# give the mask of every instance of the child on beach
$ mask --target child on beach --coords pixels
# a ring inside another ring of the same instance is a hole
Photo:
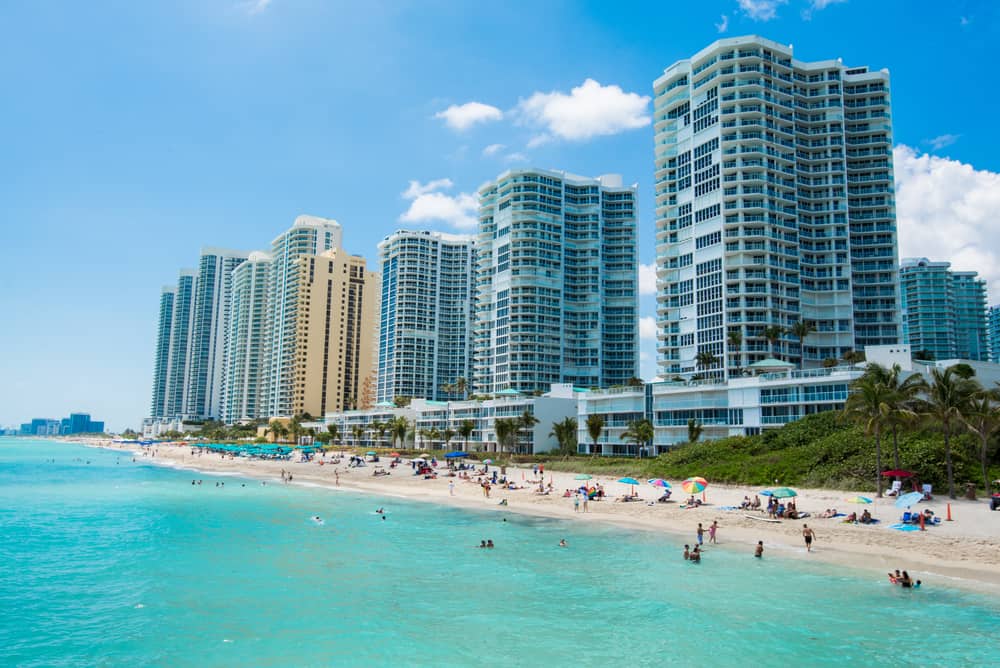
[[[755,549],[754,556],[756,558],[762,558],[763,550],[764,550],[763,541],[759,541]]]
[[[718,527],[717,521],[713,521],[709,528],[709,543],[717,543],[716,539],[716,535]]]

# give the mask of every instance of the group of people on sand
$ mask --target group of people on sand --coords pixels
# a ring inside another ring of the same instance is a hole
[[[745,496],[740,506],[740,510],[758,510],[762,507],[762,503],[759,496],[755,495],[753,500],[751,501],[748,496]]]
[[[773,497],[769,501],[767,507],[768,516],[773,519],[799,519],[799,514],[794,500],[789,500],[787,505]]]
[[[889,582],[895,585],[899,585],[903,588],[911,588],[913,589],[920,588],[921,584],[921,580],[917,579],[915,582],[909,575],[907,571],[896,569],[895,573],[891,572],[888,573]]]

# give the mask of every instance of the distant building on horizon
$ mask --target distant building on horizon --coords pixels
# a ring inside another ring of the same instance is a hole
[[[460,399],[466,394],[471,378],[472,318],[474,295],[474,239],[470,236],[428,231],[399,230],[385,237],[378,245],[381,268],[381,307],[378,351],[377,402],[390,402],[400,396],[437,400]],[[454,386],[464,378],[466,393],[454,387],[446,392],[446,386]]]
[[[472,388],[475,393],[494,394],[502,391],[545,392],[554,384],[566,383],[586,387],[619,385],[638,375],[638,267],[636,241],[636,185],[624,186],[618,174],[589,178],[558,171],[525,168],[509,170],[479,188],[479,223],[475,254],[476,298],[473,344]]]
[[[908,344],[915,355],[926,353],[936,360],[959,358],[978,361],[989,360],[987,303],[985,281],[979,279],[977,273],[951,271],[949,262],[933,262],[925,258],[904,258],[900,265],[904,343]]]
[[[687,59],[677,61],[654,81],[655,172],[657,276],[658,366],[662,377],[699,374],[722,379],[741,375],[749,365],[775,357],[812,367],[866,346],[897,344],[901,338],[897,237],[892,157],[892,122],[888,71],[845,66],[838,58],[809,63],[794,59],[791,47],[756,36],[719,39]],[[801,342],[788,330],[799,321],[812,326],[812,332]]]
[[[51,436],[85,434],[98,434],[104,432],[105,426],[104,421],[93,421],[89,413],[71,413],[68,417],[60,419],[36,418],[30,422],[21,424],[17,434],[24,436]]]

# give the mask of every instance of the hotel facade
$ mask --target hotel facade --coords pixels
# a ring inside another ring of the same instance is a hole
[[[716,378],[738,377],[753,363],[777,357],[809,367],[873,345],[896,344],[900,339],[900,304],[892,157],[892,126],[888,71],[845,66],[838,60],[804,62],[794,59],[789,47],[755,36],[720,40],[669,67],[654,83],[654,97],[658,363],[661,377],[700,375]],[[787,330],[800,321],[815,330],[801,342]]]
[[[638,374],[636,207],[636,185],[623,186],[621,176],[579,177],[564,172],[517,168],[480,187],[479,225],[475,251],[476,304],[473,337],[473,391],[491,395],[506,390],[525,392],[545,391],[553,384],[567,383],[587,388],[623,384]]]

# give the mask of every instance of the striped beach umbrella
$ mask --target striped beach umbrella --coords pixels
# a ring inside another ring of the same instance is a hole
[[[671,489],[671,484],[663,479],[661,478],[654,478],[647,481],[650,485],[667,489]]]
[[[708,485],[708,481],[702,477],[692,477],[682,481],[681,486],[685,493],[693,494],[704,491]]]

